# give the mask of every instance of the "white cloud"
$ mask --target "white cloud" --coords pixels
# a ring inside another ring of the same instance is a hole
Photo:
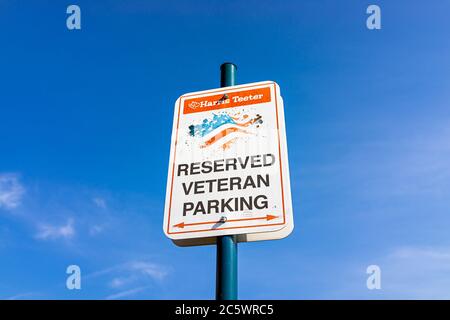
[[[370,254],[362,259],[358,259],[349,263],[344,260],[342,264],[336,263],[334,275],[324,277],[325,282],[322,286],[330,288],[319,294],[318,299],[410,299],[450,299],[450,246],[399,246],[391,249],[381,255]],[[381,290],[369,290],[366,285],[369,276],[366,272],[368,266],[373,264],[379,266],[381,270]],[[325,263],[323,265],[333,265],[331,260],[329,264]],[[335,278],[337,273],[339,277]]]
[[[102,209],[106,209],[107,205],[106,204],[106,200],[102,198],[98,197],[93,198],[92,200],[96,206]]]
[[[450,299],[450,248],[440,247],[419,247],[410,246],[397,248],[379,261],[382,273],[382,292],[384,298],[405,299]]]
[[[347,141],[337,141],[333,144],[322,146],[328,150],[335,150],[333,158],[321,158],[318,162],[304,166],[300,171],[293,169],[291,183],[310,190],[314,188],[320,192],[334,188],[339,190],[342,195],[345,191],[350,193],[353,199],[355,195],[377,200],[381,199],[385,200],[412,197],[428,198],[437,201],[447,201],[450,190],[450,119],[444,119],[432,123],[422,124],[427,130],[403,130],[399,133],[383,125],[380,129],[374,125],[372,129],[379,134],[366,138],[362,137],[351,143]]]
[[[89,228],[89,234],[92,236],[96,235],[103,232],[104,228],[102,225],[94,225]]]
[[[154,279],[157,280],[163,280],[166,276],[168,272],[167,272],[166,268],[156,264],[143,261],[137,261],[130,263],[130,269],[138,271],[145,275],[149,276]]]
[[[432,261],[436,262],[440,261],[445,262],[449,262],[446,266],[450,269],[450,249],[435,248],[425,247],[403,247],[395,250],[390,254],[390,258],[399,259],[418,259],[422,261]]]
[[[5,173],[0,175],[0,208],[3,208],[11,210],[17,207],[21,204],[22,199],[25,189],[21,184],[17,175],[12,173]]]
[[[28,292],[26,293],[22,293],[6,298],[6,300],[15,300],[28,299],[33,296],[35,296],[38,294],[33,292]]]
[[[110,279],[107,283],[109,287],[115,289],[129,287],[132,285],[139,285],[149,284],[153,281],[162,281],[170,273],[167,267],[151,262],[143,260],[135,260],[104,269],[84,276],[84,279],[92,279],[102,277],[108,277]]]
[[[135,260],[129,262],[103,269],[104,270],[97,271],[84,276],[85,279],[91,278],[95,278],[107,275],[117,275],[113,280],[116,285],[122,284],[130,282],[129,280],[135,279],[138,280],[138,276],[142,276],[149,277],[155,280],[163,280],[169,273],[169,269],[165,266],[155,263],[143,260]],[[114,282],[110,282],[111,285]]]
[[[47,224],[42,224],[38,226],[39,230],[35,237],[40,240],[57,239],[61,238],[68,239],[74,236],[75,234],[74,222],[73,219],[69,219],[66,224],[60,226]]]
[[[126,297],[131,296],[135,294],[143,291],[149,287],[150,286],[143,286],[145,287],[140,287],[124,291],[110,295],[105,298],[107,300],[121,299]]]
[[[131,283],[135,280],[135,277],[115,277],[117,278],[113,278],[109,284],[110,287],[114,288],[118,288],[122,287]]]

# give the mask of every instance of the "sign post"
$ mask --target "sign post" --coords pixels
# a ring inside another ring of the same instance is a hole
[[[179,246],[217,245],[216,284],[216,300],[237,300],[237,243],[283,239],[291,233],[294,227],[284,113],[284,104],[279,85],[274,80],[235,85],[236,65],[224,62],[221,66],[221,84],[219,88],[182,94],[175,102],[163,224],[164,234]]]
[[[224,236],[217,237],[217,247],[216,270],[216,300],[237,300],[237,241],[235,235],[226,235]],[[221,87],[235,86],[236,71],[237,67],[233,63],[225,63],[220,66],[221,76]]]

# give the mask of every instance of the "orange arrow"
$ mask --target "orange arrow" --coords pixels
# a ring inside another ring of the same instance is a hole
[[[184,228],[185,225],[183,221],[182,223],[177,224],[172,227]]]
[[[172,226],[175,227],[179,228],[183,228],[186,226],[198,225],[209,224],[217,223],[234,222],[241,221],[260,220],[264,220],[269,221],[278,218],[278,216],[272,215],[267,215],[263,217],[248,218],[236,219],[232,219],[224,221],[221,220],[217,221],[198,222],[196,223],[186,223],[182,222]]]

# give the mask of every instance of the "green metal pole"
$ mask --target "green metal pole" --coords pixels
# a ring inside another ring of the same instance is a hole
[[[217,237],[216,283],[216,300],[237,300],[237,243],[236,236],[232,235]],[[231,63],[223,63],[220,68],[221,72],[221,87],[231,86],[235,85],[236,72],[237,68],[235,64]]]

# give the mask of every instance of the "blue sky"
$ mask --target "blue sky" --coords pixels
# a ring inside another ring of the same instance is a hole
[[[418,1],[186,1],[46,1],[32,2],[0,0],[0,299],[213,299],[215,283],[215,247],[177,248],[162,233],[163,209],[174,101],[183,93],[213,88],[219,85],[219,65],[226,60],[238,64],[238,84],[272,79],[280,85],[285,107],[295,225],[294,233],[285,240],[239,244],[239,298],[334,299],[450,298],[450,105],[450,42],[448,38],[450,3]],[[82,30],[70,31],[66,28],[66,9],[69,4],[79,4],[82,14]],[[78,264],[83,274],[81,291],[65,289],[67,265]],[[382,30],[371,31],[366,28],[367,5],[379,4],[382,14]],[[382,290],[366,289],[366,267],[377,263],[382,270]]]

